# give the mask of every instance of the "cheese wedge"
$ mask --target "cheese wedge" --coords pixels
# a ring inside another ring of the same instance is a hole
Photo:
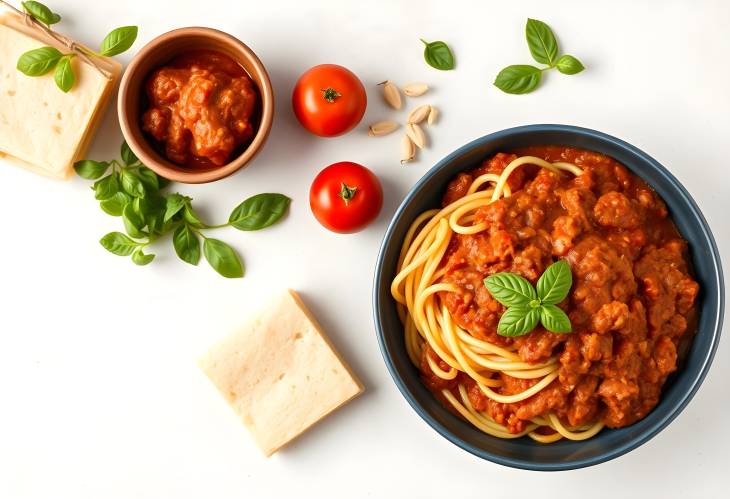
[[[362,392],[363,388],[345,362],[336,352],[320,327],[294,291],[286,291],[271,301],[254,320],[215,346],[201,361],[201,367],[241,419],[264,454],[270,456],[328,414]]]
[[[118,78],[121,73],[121,65],[109,58],[95,58],[96,62],[113,76],[111,80],[77,56],[72,62],[76,78],[75,86],[66,94],[56,87],[52,71],[44,76],[36,77],[26,76],[16,69],[17,60],[25,52],[46,45],[55,47],[65,53],[70,50],[46,34],[35,30],[24,23],[21,16],[10,12],[0,14],[0,155],[35,172],[61,179],[68,178],[73,171],[73,163],[82,158]]]

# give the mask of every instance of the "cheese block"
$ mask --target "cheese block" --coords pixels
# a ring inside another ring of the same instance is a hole
[[[0,13],[0,155],[35,172],[58,178],[68,178],[73,171],[73,163],[82,158],[118,78],[121,73],[121,65],[109,58],[95,58],[96,62],[111,75],[111,80],[77,56],[72,62],[77,81],[68,93],[62,92],[55,84],[53,72],[37,77],[28,77],[16,69],[17,60],[24,52],[47,45],[55,47],[65,53],[70,50],[50,36],[27,25],[21,16],[11,12]]]
[[[201,361],[201,367],[241,419],[264,454],[270,456],[328,414],[362,392],[363,388],[345,362],[336,352],[320,327],[294,291],[287,291],[275,298],[248,324],[215,346]]]

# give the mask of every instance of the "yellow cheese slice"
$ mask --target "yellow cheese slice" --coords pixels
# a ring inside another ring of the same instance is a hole
[[[71,175],[73,163],[83,156],[110,95],[121,72],[121,66],[109,58],[96,58],[97,62],[112,75],[111,81],[89,64],[76,57],[72,62],[76,78],[75,86],[66,94],[56,87],[52,71],[41,77],[29,77],[18,71],[16,65],[20,55],[27,51],[46,45],[53,46],[65,53],[70,52],[67,48],[43,32],[37,32],[23,22],[22,17],[12,13],[0,13],[0,157],[6,157],[33,171],[57,178],[67,178]]]
[[[295,292],[288,290],[270,302],[253,321],[215,346],[201,361],[201,367],[241,419],[264,454],[269,456],[288,443],[325,416],[362,392],[363,387],[334,349],[317,323]]]

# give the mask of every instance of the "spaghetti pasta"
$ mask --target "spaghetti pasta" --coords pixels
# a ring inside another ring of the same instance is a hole
[[[534,156],[522,156],[510,162],[500,174],[486,173],[473,179],[465,195],[442,208],[427,211],[415,220],[406,234],[400,254],[397,274],[392,283],[391,294],[397,302],[399,316],[404,325],[406,350],[411,360],[418,367],[427,345],[449,369],[442,369],[437,361],[429,355],[425,355],[427,365],[434,374],[444,380],[454,380],[460,372],[471,378],[482,393],[495,402],[507,404],[526,400],[548,387],[558,376],[559,362],[553,357],[539,364],[531,364],[522,360],[514,348],[499,346],[475,337],[457,325],[439,296],[442,292],[458,293],[459,289],[455,285],[440,281],[445,271],[439,269],[453,234],[477,234],[488,229],[487,222],[477,222],[476,212],[483,206],[513,194],[508,184],[510,177],[517,169],[526,165],[535,165],[560,174],[581,175],[582,169],[567,162],[549,162]],[[460,415],[483,432],[501,438],[513,438],[528,436],[537,442],[550,443],[560,439],[581,440],[592,437],[603,428],[603,423],[597,422],[585,428],[570,428],[564,425],[556,415],[551,413],[532,419],[522,432],[510,433],[506,427],[496,421],[485,411],[476,410],[469,399],[466,387],[460,382],[455,393],[448,389],[443,389],[440,394]],[[517,394],[503,394],[499,391],[502,384],[500,373],[519,379],[536,381],[530,387]]]
[[[546,445],[563,439],[577,441],[591,438],[605,427],[620,428],[644,418],[656,405],[667,376],[676,369],[682,346],[697,328],[697,313],[694,302],[700,287],[691,274],[684,241],[674,225],[661,198],[649,186],[613,159],[591,151],[559,146],[531,146],[521,155],[498,153],[472,172],[459,173],[447,186],[443,208],[429,210],[417,217],[405,235],[391,289],[404,328],[406,353],[422,374],[423,381],[436,397],[480,431],[499,438],[525,437]],[[564,259],[571,268],[572,284],[567,297],[557,305],[569,316],[571,334],[554,333],[540,326],[520,337],[506,338],[498,333],[498,323],[505,307],[485,288],[484,278],[499,272],[513,272],[533,282],[557,259]]]

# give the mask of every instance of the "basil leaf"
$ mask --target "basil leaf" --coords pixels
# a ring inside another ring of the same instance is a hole
[[[151,208],[144,198],[134,198],[131,204],[138,216],[144,219],[150,214]]]
[[[206,259],[213,268],[221,275],[228,278],[241,278],[244,274],[243,267],[235,251],[227,244],[219,240],[210,238],[205,238],[203,245],[203,252]]]
[[[229,218],[229,224],[240,230],[245,231],[259,230],[270,226],[278,221],[285,213],[290,203],[290,198],[284,195],[275,193],[263,193],[248,198],[233,210]]]
[[[142,182],[147,192],[154,192],[159,190],[159,180],[157,174],[150,169],[144,166],[141,166],[134,171]]]
[[[535,89],[540,82],[541,76],[541,70],[536,67],[528,65],[512,65],[503,69],[497,76],[494,83],[500,90],[510,94],[521,94],[528,93]]]
[[[535,328],[540,318],[540,308],[518,306],[514,306],[507,309],[500,319],[497,329],[497,333],[502,336],[515,337],[525,335]]]
[[[52,12],[46,5],[36,1],[26,1],[21,3],[23,10],[37,20],[49,26],[57,23],[61,20],[61,16]]]
[[[166,222],[164,218],[166,210],[166,199],[157,192],[148,192],[144,198],[134,198],[132,204],[136,212],[144,221],[150,234],[156,234],[160,235],[166,233],[170,227]]]
[[[164,217],[166,206],[165,198],[155,193],[148,193],[145,198],[135,198],[132,204],[136,212],[144,221],[147,226],[150,233],[155,233],[162,234],[164,226]]]
[[[123,53],[131,47],[136,39],[138,32],[137,26],[125,26],[113,30],[105,37],[101,43],[99,53],[100,55],[110,57]]]
[[[577,74],[585,69],[581,62],[576,58],[570,55],[563,55],[557,60],[556,66],[559,71],[564,74],[571,75]]]
[[[132,255],[132,261],[137,265],[143,266],[148,264],[155,258],[155,254],[144,254],[141,248],[135,251]]]
[[[455,62],[453,54],[451,50],[446,43],[442,41],[426,42],[425,40],[421,39],[425,46],[424,53],[424,60],[433,68],[441,70],[452,70],[455,66]]]
[[[545,329],[555,333],[568,333],[572,331],[572,326],[569,318],[565,313],[565,312],[556,306],[547,304],[539,308],[540,314],[540,320]]]
[[[189,199],[187,199],[183,211],[183,218],[187,223],[196,228],[206,228],[207,226],[199,217],[192,207]]]
[[[112,216],[121,216],[125,206],[133,199],[130,196],[123,192],[119,191],[109,198],[101,201],[100,206],[103,211]]]
[[[197,265],[200,259],[200,242],[196,233],[186,224],[181,224],[175,231],[173,235],[173,245],[176,253],[180,259],[192,265]]]
[[[120,256],[128,256],[140,245],[125,234],[118,232],[112,232],[105,235],[100,241],[101,245],[110,252]]]
[[[538,62],[553,67],[558,53],[558,45],[554,35],[550,27],[545,23],[541,21],[533,19],[528,19],[526,26],[526,35],[528,46],[533,58]]]
[[[105,200],[110,198],[120,190],[120,187],[117,173],[114,172],[109,175],[95,182],[92,187],[95,192],[95,198],[98,200]]]
[[[172,219],[176,214],[182,210],[186,203],[189,198],[187,198],[178,193],[174,193],[166,197],[166,208],[164,216],[164,221],[166,222]]]
[[[63,55],[60,51],[52,47],[42,47],[23,53],[18,60],[16,67],[19,71],[28,76],[40,76],[46,74],[54,68]]]
[[[164,215],[164,211],[157,211],[154,215],[150,216],[146,220],[148,225],[148,229],[150,233],[158,234],[159,235],[163,234],[169,230],[169,226],[166,226],[163,219]]]
[[[75,82],[75,75],[71,63],[73,55],[64,55],[58,62],[55,68],[54,79],[57,87],[66,93],[72,88]]]
[[[541,276],[537,283],[537,294],[542,303],[552,305],[557,304],[565,299],[572,285],[572,274],[570,266],[566,260],[559,260],[548,267]]]
[[[133,203],[127,203],[122,212],[122,217],[126,232],[130,236],[134,238],[143,238],[147,235],[143,230],[146,224],[144,219],[135,209]]]
[[[121,146],[121,155],[122,159],[127,166],[131,165],[139,161],[137,157],[128,145],[126,141],[124,141]]]
[[[537,294],[529,281],[518,275],[506,272],[502,272],[491,275],[484,279],[484,283],[492,296],[503,305],[508,307],[529,305],[532,301],[537,299]]]
[[[108,162],[102,162],[90,160],[81,160],[74,163],[74,168],[77,174],[83,178],[88,179],[98,179],[107,171],[110,165]]]
[[[127,193],[137,198],[144,198],[146,194],[145,187],[138,175],[134,171],[126,169],[121,170],[121,186]]]

